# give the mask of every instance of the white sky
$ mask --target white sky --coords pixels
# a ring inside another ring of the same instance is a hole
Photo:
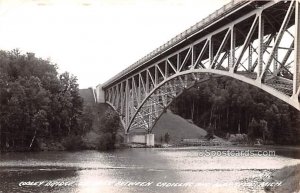
[[[78,77],[78,82],[81,88],[94,87],[99,83],[103,83],[116,74],[175,36],[185,30],[227,3],[231,0],[0,0],[0,49],[7,50],[18,48],[24,53],[29,52],[34,52],[37,56],[45,59],[50,58],[53,63],[57,63],[59,67],[59,72],[68,71]]]

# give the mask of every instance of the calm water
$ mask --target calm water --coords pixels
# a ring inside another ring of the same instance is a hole
[[[97,192],[101,193],[110,192],[135,192],[139,193],[144,192],[196,192],[264,192],[260,185],[264,179],[268,178],[271,172],[288,165],[292,165],[300,163],[299,150],[291,150],[289,151],[277,149],[275,157],[266,157],[254,156],[238,157],[234,156],[206,157],[200,154],[204,152],[204,148],[198,147],[191,148],[140,149],[124,149],[106,153],[94,151],[68,152],[13,153],[0,154],[0,193],[29,192],[59,192],[90,193]],[[283,152],[286,156],[281,156]]]

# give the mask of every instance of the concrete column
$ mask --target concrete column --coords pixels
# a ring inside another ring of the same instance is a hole
[[[126,134],[126,142],[127,144],[131,143],[130,135],[128,134]]]
[[[102,90],[102,85],[100,84],[96,86],[96,97],[97,101],[95,102],[100,103],[105,103],[105,94],[103,88]]]
[[[133,143],[144,144],[148,147],[154,147],[155,144],[154,139],[154,134],[138,135],[131,135],[127,134],[126,136],[126,140],[127,144]]]
[[[154,147],[155,143],[154,145],[154,134],[146,134],[146,146],[150,147]]]

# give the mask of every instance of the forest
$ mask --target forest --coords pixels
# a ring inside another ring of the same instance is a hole
[[[273,96],[258,88],[228,77],[220,77],[218,78],[213,78],[208,81],[199,84],[187,90],[174,101],[171,105],[171,109],[177,114],[187,119],[191,119],[197,125],[220,137],[226,138],[230,134],[247,134],[249,140],[260,139],[269,144],[280,144],[289,145],[300,144],[300,114],[296,109]]]
[[[0,51],[0,150],[30,150],[36,148],[37,144],[37,139],[49,139],[62,140],[65,136],[78,135],[87,132],[83,130],[85,122],[82,109],[83,102],[79,94],[79,90],[76,77],[66,72],[59,75],[57,71],[57,65],[53,64],[48,60],[39,59],[32,53],[21,54],[19,50],[16,49],[11,51]]]
[[[37,58],[34,53],[21,54],[20,50],[15,49],[11,51],[0,51],[0,151],[23,151],[56,150],[78,150],[91,148],[86,145],[83,139],[87,133],[94,129],[98,137],[93,148],[101,150],[108,150],[114,148],[116,137],[116,132],[119,128],[120,124],[118,117],[116,113],[108,110],[103,112],[102,118],[93,126],[94,120],[99,119],[99,115],[95,114],[98,110],[99,106],[91,107],[85,104],[79,92],[79,87],[76,76],[66,72],[59,74],[57,65],[48,60]]]

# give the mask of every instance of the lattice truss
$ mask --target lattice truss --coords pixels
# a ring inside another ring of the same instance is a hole
[[[299,110],[299,86],[300,76],[299,67],[300,63],[299,48],[299,1],[273,1],[260,6],[257,5],[256,9],[238,18],[234,18],[234,14],[227,18],[232,20],[224,25],[217,25],[213,31],[202,36],[201,35],[190,38],[187,44],[174,50],[171,54],[165,55],[158,60],[143,67],[117,82],[105,90],[106,101],[118,111],[122,120],[126,132],[132,129],[139,128],[143,128],[150,132],[158,119],[175,97],[181,94],[183,90],[192,86],[196,83],[207,79],[212,75],[222,75],[229,76],[256,86],[292,105]]]

